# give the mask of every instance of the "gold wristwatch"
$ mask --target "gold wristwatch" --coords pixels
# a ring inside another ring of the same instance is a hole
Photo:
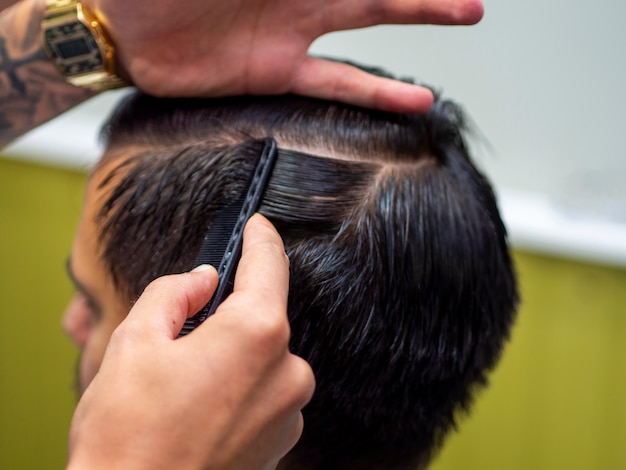
[[[88,88],[95,91],[119,88],[129,84],[117,74],[113,46],[110,39],[94,15],[84,6],[80,0],[47,0],[45,13],[42,21],[43,43],[51,59],[69,82],[76,86]]]

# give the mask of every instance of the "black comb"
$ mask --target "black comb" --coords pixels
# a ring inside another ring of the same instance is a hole
[[[219,284],[213,296],[207,305],[195,315],[186,320],[179,335],[184,336],[190,333],[208,317],[213,314],[219,305],[233,291],[234,277],[241,254],[243,231],[245,225],[248,220],[258,209],[273,168],[277,154],[276,142],[272,139],[266,139],[254,171],[247,186],[235,202],[217,211],[206,233],[194,265],[210,264],[216,267],[218,272]]]

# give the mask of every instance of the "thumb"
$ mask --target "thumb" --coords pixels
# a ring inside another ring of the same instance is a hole
[[[136,339],[150,337],[173,339],[177,337],[186,319],[192,316],[208,303],[217,286],[218,278],[215,268],[208,265],[202,265],[187,273],[166,276],[156,279],[148,285],[131,310],[128,316],[120,326],[126,334],[132,335]]]
[[[291,91],[293,93],[322,99],[339,101],[366,108],[390,112],[405,113],[425,113],[433,104],[433,93],[424,87],[374,75],[351,65],[319,58],[308,57],[302,64],[297,72]]]

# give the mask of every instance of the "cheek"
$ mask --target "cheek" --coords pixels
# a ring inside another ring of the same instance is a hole
[[[78,293],[69,304],[63,316],[62,327],[81,351],[81,358],[79,368],[79,384],[82,393],[98,371],[111,335],[123,318],[103,312],[103,318],[98,321],[93,321],[90,309],[82,296]]]
[[[93,327],[89,340],[83,350],[81,358],[79,379],[81,391],[83,392],[95,376],[98,371],[111,335],[115,327],[110,328],[105,325],[97,325]]]

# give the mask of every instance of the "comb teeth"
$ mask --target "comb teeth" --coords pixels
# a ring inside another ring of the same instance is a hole
[[[206,233],[194,265],[211,264],[217,268],[219,283],[215,293],[209,303],[196,314],[185,322],[179,336],[187,335],[203,322],[208,317],[213,314],[219,305],[233,291],[234,277],[241,253],[243,230],[247,221],[258,209],[271,174],[277,155],[276,142],[272,139],[265,139],[263,150],[256,164],[255,169],[247,187],[235,202],[217,211],[213,220]]]

